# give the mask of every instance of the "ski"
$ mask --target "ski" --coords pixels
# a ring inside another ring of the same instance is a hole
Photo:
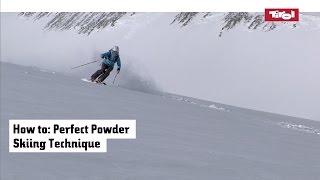
[[[91,83],[98,84],[106,85],[106,83],[104,82],[99,82],[101,83],[94,81],[96,82],[92,82],[92,81],[85,78],[83,78],[80,80]]]

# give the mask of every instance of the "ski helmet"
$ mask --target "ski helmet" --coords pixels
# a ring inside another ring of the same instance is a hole
[[[115,46],[111,49],[114,51],[119,53],[119,47],[117,46]]]

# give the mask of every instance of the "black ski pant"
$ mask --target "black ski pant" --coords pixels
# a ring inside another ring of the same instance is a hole
[[[91,77],[92,82],[93,81],[97,79],[98,77],[98,81],[102,82],[108,77],[110,73],[113,69],[113,67],[109,66],[104,63],[102,63],[101,69],[97,70]]]

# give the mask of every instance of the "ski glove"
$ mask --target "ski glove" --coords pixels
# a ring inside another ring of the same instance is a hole
[[[119,74],[120,70],[120,68],[117,69],[117,74]]]

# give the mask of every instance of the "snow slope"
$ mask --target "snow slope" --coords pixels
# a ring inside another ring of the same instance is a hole
[[[261,112],[170,94],[158,95],[139,92],[113,86],[99,86],[84,82],[75,77],[29,67],[5,63],[1,63],[1,180],[22,179],[29,180],[44,179],[48,180],[63,179],[77,180],[84,179],[104,180],[109,179],[216,179],[222,180],[243,179],[269,179],[279,180],[288,179],[292,180],[297,179],[319,180],[320,174],[320,122]],[[137,140],[124,140],[108,141],[108,153],[90,154],[70,153],[18,154],[8,153],[8,119],[27,118],[39,119],[43,118],[60,119],[96,119],[121,118],[137,119]]]
[[[207,100],[220,102],[248,108],[316,120],[320,120],[320,102],[317,97],[320,97],[319,47],[320,37],[320,17],[301,15],[299,23],[296,28],[292,28],[292,23],[279,24],[275,30],[265,33],[261,28],[254,31],[248,28],[248,23],[241,24],[232,30],[226,31],[219,37],[223,22],[224,13],[215,13],[205,19],[200,15],[193,19],[188,26],[181,28],[181,24],[174,23],[170,25],[177,13],[141,13],[121,19],[115,27],[109,27],[98,32],[93,33],[89,36],[79,34],[75,31],[42,31],[48,19],[39,20],[34,23],[18,17],[16,13],[1,13],[1,61],[30,66],[35,66],[76,75],[88,74],[100,68],[98,63],[71,70],[69,68],[95,60],[100,60],[99,55],[115,45],[120,46],[122,65],[121,74],[116,81],[131,88],[141,88],[142,84],[135,80],[144,79],[154,83],[164,91]],[[135,75],[142,78],[133,78]]]

